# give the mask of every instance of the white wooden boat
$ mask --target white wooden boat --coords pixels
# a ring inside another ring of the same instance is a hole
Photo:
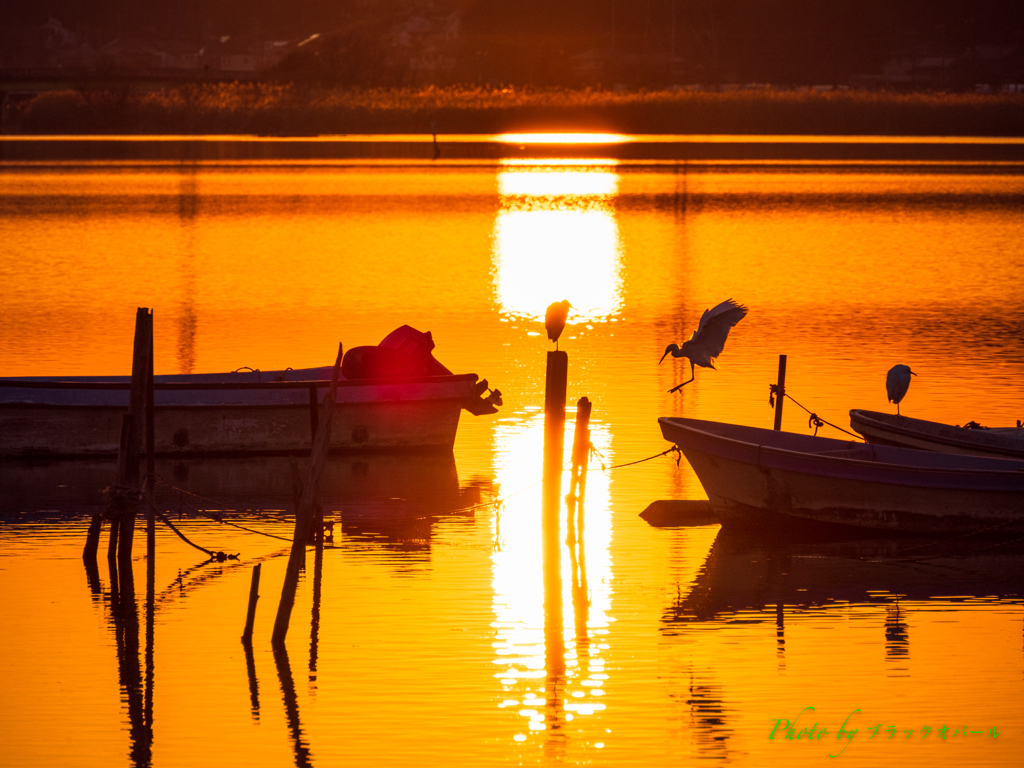
[[[994,428],[967,428],[891,414],[854,409],[850,411],[851,427],[871,443],[966,455],[1024,459],[1024,427]]]
[[[331,368],[327,367],[284,371],[156,376],[154,390],[155,454],[163,456],[209,454],[305,452],[310,449],[318,405],[330,387]],[[130,377],[24,378],[0,378],[0,457],[108,455],[117,454],[121,419],[128,407]],[[340,380],[331,434],[331,449],[449,449],[453,446],[462,407],[480,399],[476,374],[447,374],[404,378]]]
[[[659,419],[664,437],[679,447],[694,470],[724,524],[739,522],[770,526],[796,523],[841,525],[892,531],[988,531],[994,534],[1024,531],[1024,461],[945,454],[825,438],[695,419],[666,417]]]

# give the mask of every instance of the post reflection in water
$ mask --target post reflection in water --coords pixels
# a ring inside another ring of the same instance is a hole
[[[497,664],[502,668],[494,675],[502,682],[503,697],[499,707],[515,707],[528,728],[515,734],[515,741],[527,741],[528,733],[545,732],[544,749],[555,754],[566,741],[563,731],[574,718],[604,710],[605,652],[609,647],[604,638],[610,621],[612,572],[609,551],[611,532],[609,481],[605,473],[591,472],[587,483],[586,526],[578,529],[578,550],[563,558],[561,550],[568,535],[560,497],[554,499],[556,514],[545,528],[542,492],[537,483],[544,439],[543,413],[536,413],[517,423],[498,424],[496,452],[501,463],[494,470],[499,487],[510,494],[496,523],[495,537],[500,544],[492,555]],[[606,458],[611,456],[611,437],[607,425],[591,422],[591,441]],[[548,487],[548,494],[560,494],[560,488]],[[563,451],[565,464],[569,462],[568,451]]]
[[[309,768],[313,765],[311,750],[305,739],[299,715],[297,696],[286,648],[283,643],[272,645],[274,659],[277,670],[282,692],[288,726],[292,739],[295,764],[298,768]]]
[[[599,652],[609,647],[591,637],[606,634],[610,604],[610,518],[607,476],[594,475],[586,494],[589,519],[584,527],[582,506],[562,512],[562,466],[570,466],[564,420],[554,419],[552,433],[545,435],[543,413],[529,411],[516,423],[506,422],[498,426],[496,480],[505,494],[536,484],[541,468],[535,461],[545,447],[543,493],[525,491],[509,498],[495,525],[497,547],[493,557],[498,659],[505,697],[500,706],[515,707],[528,721],[529,733],[544,732],[543,748],[546,758],[564,757],[571,720],[603,710],[604,659]],[[541,321],[550,302],[567,298],[573,305],[568,325],[606,320],[621,309],[621,245],[614,209],[619,179],[608,161],[550,161],[545,164],[511,163],[497,175],[501,203],[494,225],[495,293],[502,314]],[[595,446],[610,458],[610,437],[606,426],[594,424],[591,439]],[[529,735],[520,731],[514,739],[524,743]],[[563,544],[569,543],[569,558],[562,558]],[[580,522],[567,518],[576,511]],[[538,554],[543,568],[537,574]],[[590,593],[590,584],[601,585]]]
[[[184,374],[193,373],[196,365],[196,340],[198,320],[195,305],[197,286],[196,251],[196,219],[199,211],[198,170],[195,165],[181,173],[179,185],[178,216],[181,227],[179,250],[181,284],[177,323],[178,327],[177,364],[177,373]]]
[[[108,559],[110,583],[110,608],[117,650],[120,686],[128,709],[130,742],[130,759],[133,766],[149,766],[152,762],[152,698],[144,689],[142,669],[139,660],[139,629],[138,614],[131,561],[126,559],[119,564],[116,558]],[[148,668],[146,676],[148,681],[152,682],[152,655],[149,649],[147,655]]]

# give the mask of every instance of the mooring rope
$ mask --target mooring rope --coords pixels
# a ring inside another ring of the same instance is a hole
[[[154,474],[153,478],[162,485],[181,494],[179,500],[181,504],[197,514],[222,524],[232,526],[251,533],[288,542],[292,542],[292,539],[250,528],[227,520],[206,510],[202,510],[186,501],[184,496],[188,495],[216,505],[215,501],[184,490],[171,485]],[[225,508],[217,511],[228,511],[243,514],[243,511],[229,508]],[[151,505],[157,514],[161,514],[154,505]],[[249,510],[249,512],[256,512],[256,510]]]
[[[250,514],[267,519],[284,522],[288,522],[287,519],[278,515],[268,514],[265,510],[256,508],[248,508],[244,509],[232,506],[224,505],[220,502],[173,485],[169,483],[157,474],[150,475],[155,482],[168,489],[184,496],[189,496],[201,501],[212,505],[220,512],[227,512],[241,514]],[[210,514],[197,509],[200,514]],[[218,518],[213,516],[219,522],[223,522]]]
[[[672,447],[661,452],[645,458],[608,467],[605,467],[602,463],[602,471],[608,471],[636,465],[667,455],[672,454],[675,456],[676,464],[678,467],[682,458],[682,453],[678,446],[674,445]],[[601,458],[601,454],[591,446],[591,453]]]
[[[255,529],[224,519],[221,513],[252,514],[266,518],[287,522],[281,517],[265,514],[262,510],[250,509],[241,509],[222,505],[217,501],[173,485],[157,475],[150,474],[154,482],[179,495],[180,504],[196,514],[226,525],[254,534],[291,543],[292,538],[277,535]],[[443,511],[419,515],[406,516],[390,519],[411,520],[428,519],[432,517],[445,517],[492,507],[496,508],[499,514],[509,500],[541,484],[543,480],[538,480],[510,493],[489,501]],[[678,467],[683,455],[679,448],[674,445],[668,449],[644,458],[607,467],[602,462],[601,469],[605,472],[641,464],[670,454],[674,455]],[[214,558],[224,553],[214,553],[189,541],[155,506],[151,505],[158,516],[182,539],[196,548]],[[186,496],[198,500],[216,507],[218,514],[202,509],[186,500]],[[588,464],[590,455],[603,458],[600,452],[591,444],[588,454]],[[562,474],[571,474],[572,466],[563,469]]]
[[[827,425],[832,427],[859,440],[864,441],[863,437],[821,418],[815,413],[811,411],[804,406],[787,393],[783,391],[783,395],[809,414],[808,428],[814,427],[814,435],[816,436],[819,428],[823,425]],[[775,407],[775,399],[779,393],[779,389],[778,384],[769,384],[770,390],[769,405]]]
[[[205,553],[210,559],[214,559],[222,562],[226,560],[239,560],[239,554],[230,555],[221,551],[214,552],[194,543],[190,540],[173,525],[163,512],[159,511],[153,504],[147,502],[153,510],[154,514],[172,530],[181,539],[194,548]]]

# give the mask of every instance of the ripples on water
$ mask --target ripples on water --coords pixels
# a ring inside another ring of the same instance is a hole
[[[157,471],[168,484],[199,495],[184,499],[164,486],[159,503],[195,542],[242,558],[214,564],[165,529],[158,534],[152,618],[146,607],[146,560],[134,560],[134,600],[105,564],[89,575],[79,559],[86,521],[115,470],[104,461],[0,463],[1,740],[5,766],[143,764],[150,729],[153,765],[251,764],[671,764],[697,757],[744,765],[821,763],[843,746],[834,736],[849,714],[857,733],[839,759],[852,764],[1013,765],[1019,758],[1024,651],[1020,546],[963,540],[752,541],[714,526],[658,529],[636,516],[654,499],[704,497],[692,472],[666,458],[606,473],[600,469],[660,452],[657,416],[677,414],[768,426],[767,392],[780,353],[789,354],[788,389],[799,401],[838,424],[852,406],[885,410],[884,371],[901,361],[920,373],[902,407],[907,414],[957,423],[1007,424],[1024,417],[1021,276],[1024,272],[1023,177],[976,168],[647,168],[576,162],[452,168],[7,168],[0,180],[1,375],[128,373],[134,307],[155,308],[158,373],[321,365],[341,339],[348,347],[376,342],[403,322],[434,333],[438,358],[455,371],[475,370],[506,393],[497,417],[463,418],[453,457],[332,457],[326,477],[325,510],[336,523],[316,593],[310,554],[283,658],[268,643],[288,542],[200,518],[191,509],[241,509],[227,520],[268,534],[290,537],[291,475],[286,459],[164,461]],[[564,297],[578,308],[561,340],[570,357],[570,398],[593,399],[595,455],[588,484],[583,559],[562,556],[561,632],[546,619],[540,531],[544,306]],[[752,310],[730,337],[719,372],[705,370],[678,396],[665,391],[689,371],[657,362],[667,343],[688,337],[703,310],[730,296]],[[264,569],[252,659],[239,642],[253,564]],[[823,740],[768,738],[778,719],[829,728]],[[787,405],[785,429],[805,431],[806,413]]]

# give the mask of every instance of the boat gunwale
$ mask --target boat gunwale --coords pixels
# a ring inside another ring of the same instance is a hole
[[[796,459],[805,463],[809,460],[837,467],[855,467],[901,473],[908,475],[930,476],[977,477],[1005,480],[1021,478],[1024,482],[1024,468],[1006,469],[988,469],[925,467],[908,464],[899,464],[883,461],[873,461],[812,453],[750,442],[698,429],[678,422],[682,420],[701,423],[720,424],[724,423],[680,417],[659,417],[659,422],[712,441],[731,445],[758,452],[757,466],[762,468],[761,457],[763,453],[774,454],[790,461]],[[850,477],[847,472],[836,476],[857,480],[895,485],[908,485],[908,482],[899,483],[873,478]],[[771,468],[820,476],[820,474],[805,468],[785,466],[770,467]],[[1021,463],[1012,459],[969,457],[981,460]],[[929,457],[955,455],[919,451]],[[960,486],[943,484],[924,486],[936,488],[948,487],[955,488]],[[854,443],[831,438],[817,438],[838,443]],[[729,460],[742,461],[734,456],[723,456]],[[726,424],[747,429],[760,429],[760,428]],[[909,448],[889,448],[893,450],[916,450]],[[874,444],[864,443],[874,451]]]
[[[851,428],[861,432],[853,423],[855,419],[861,422],[864,426],[925,442],[931,442],[948,446],[953,446],[988,454],[997,454],[1013,459],[1020,459],[1024,451],[1024,446],[1016,449],[1008,445],[994,445],[988,442],[965,440],[955,437],[919,430],[888,423],[873,416],[881,412],[850,409]],[[920,419],[912,420],[937,427],[958,428],[952,425]],[[990,430],[977,430],[985,434],[991,434],[997,439],[1010,437],[1004,433],[994,433]],[[1020,435],[1024,438],[1024,429],[1020,429]],[[892,414],[880,414],[888,417]]]
[[[331,380],[309,380],[253,382],[162,382],[155,380],[153,386],[154,390],[184,391],[195,390],[229,390],[290,389],[327,388],[331,386]],[[0,377],[0,388],[83,390],[131,390],[130,377],[118,377],[123,381],[76,381],[65,379],[48,380],[42,377]],[[402,378],[346,379],[337,381],[337,387],[383,386],[394,385],[448,383],[457,380],[478,380],[477,373]]]

